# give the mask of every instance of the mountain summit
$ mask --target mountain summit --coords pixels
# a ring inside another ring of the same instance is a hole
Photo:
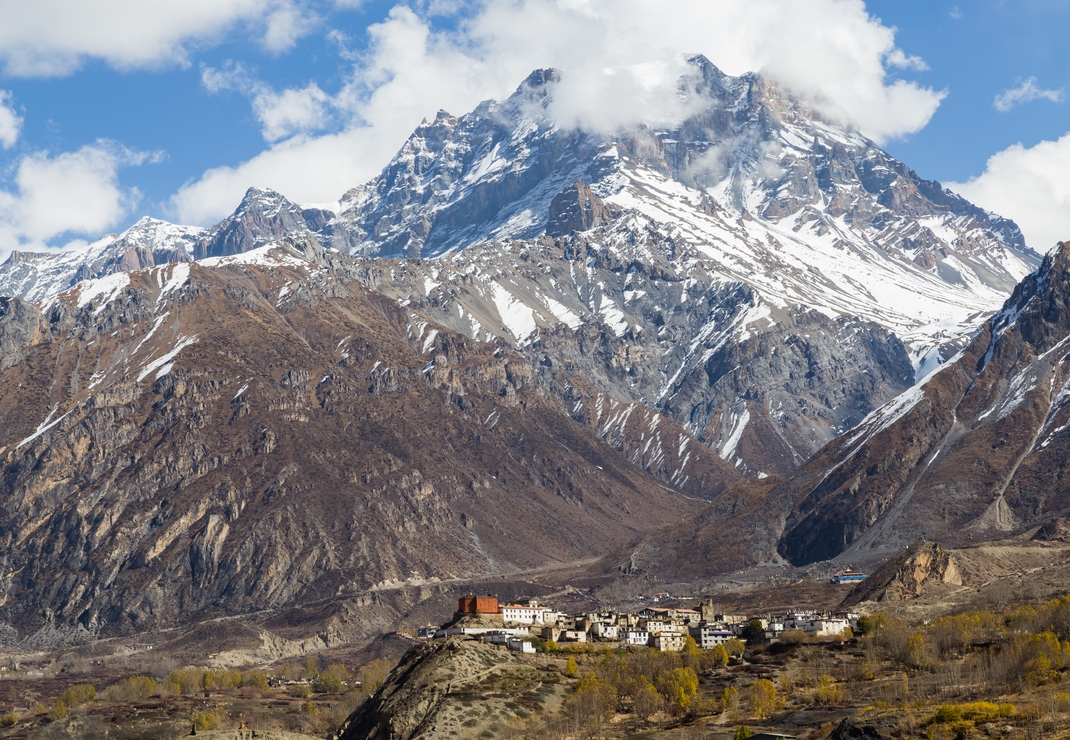
[[[667,415],[747,475],[787,472],[959,350],[974,329],[1040,261],[1012,222],[981,210],[934,182],[924,180],[863,136],[827,120],[801,99],[755,73],[729,77],[702,56],[692,58],[686,90],[697,112],[669,131],[637,126],[609,137],[557,126],[547,111],[561,76],[553,70],[534,71],[504,102],[487,101],[460,118],[443,112],[419,127],[378,177],[344,194],[336,211],[301,207],[272,191],[251,189],[235,212],[173,258],[207,258],[241,253],[287,237],[307,239],[355,255],[392,261],[368,272],[368,285],[412,306],[442,325],[473,338],[511,343],[553,380],[554,357],[582,363],[593,383],[620,401]],[[35,257],[31,268],[21,254],[0,267],[0,292],[40,300],[73,284],[72,269],[49,267],[65,256]],[[78,260],[78,280],[116,270],[119,260]],[[577,418],[598,420],[584,399],[574,398]]]
[[[557,328],[598,330],[601,355],[620,359],[588,364],[588,371],[619,398],[666,413],[748,474],[786,472],[960,349],[972,331],[1040,261],[1012,222],[987,213],[933,182],[925,181],[864,137],[824,119],[805,103],[758,75],[727,76],[702,57],[694,57],[690,91],[705,107],[670,131],[640,126],[610,137],[557,127],[545,111],[558,77],[552,70],[535,73],[505,103],[488,102],[460,118],[443,113],[418,129],[378,178],[348,193],[324,237],[339,249],[384,257],[441,257],[388,273],[377,285],[470,337],[499,338],[553,356]]]

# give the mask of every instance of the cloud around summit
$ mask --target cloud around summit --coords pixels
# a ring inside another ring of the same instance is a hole
[[[469,111],[482,100],[506,98],[534,68],[555,67],[563,74],[550,111],[560,125],[608,132],[639,122],[672,123],[689,111],[674,92],[688,54],[701,52],[730,75],[762,70],[796,92],[811,97],[826,114],[849,121],[879,141],[915,132],[927,124],[946,93],[897,77],[897,70],[924,70],[925,62],[895,47],[895,31],[869,15],[862,0],[678,0],[672,3],[632,0],[486,0],[480,3],[432,3],[424,12],[399,4],[383,22],[369,27],[370,46],[365,53],[348,55],[355,61],[344,87],[328,95],[314,84],[276,91],[254,81],[247,92],[269,147],[243,164],[213,168],[181,189],[171,203],[177,219],[205,224],[225,215],[250,184],[274,188],[301,202],[327,202],[375,175],[418,123],[443,108],[457,115]],[[450,24],[437,24],[442,13],[458,13]]]

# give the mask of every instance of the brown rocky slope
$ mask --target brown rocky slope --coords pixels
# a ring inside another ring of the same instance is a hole
[[[696,510],[699,501],[657,481],[563,412],[561,401],[538,386],[527,363],[512,352],[447,331],[356,280],[353,259],[306,244],[290,244],[198,264],[169,265],[83,284],[39,307],[12,298],[0,306],[0,539],[3,543],[2,615],[24,635],[42,627],[97,635],[188,622],[200,616],[241,613],[363,593],[370,589],[510,573],[598,557],[644,529]],[[679,462],[693,480],[711,480],[710,495],[738,475],[707,450]]]
[[[962,352],[922,384],[905,392],[828,445],[786,478],[743,482],[726,492],[702,512],[677,525],[668,525],[625,550],[614,565],[625,570],[654,572],[682,580],[764,564],[800,566],[835,558],[844,563],[877,563],[920,540],[935,540],[948,547],[1020,534],[1070,509],[1070,482],[1066,466],[1070,452],[1070,243],[1062,243],[1046,257],[1040,269],[1021,283],[1000,312],[982,326]]]

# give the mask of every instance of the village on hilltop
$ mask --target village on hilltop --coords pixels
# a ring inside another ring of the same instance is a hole
[[[532,598],[504,604],[495,596],[470,594],[459,599],[455,616],[441,628],[429,625],[418,630],[418,639],[425,640],[459,635],[483,638],[484,642],[499,644],[519,652],[536,653],[534,642],[540,640],[558,643],[603,643],[648,647],[665,652],[682,651],[690,635],[700,649],[709,650],[735,639],[759,637],[770,643],[783,639],[786,633],[809,638],[835,638],[849,636],[851,630],[857,630],[860,615],[852,612],[820,612],[795,608],[783,614],[742,615],[726,613],[710,599],[700,604],[698,610],[672,606],[648,606],[634,614],[604,611],[575,614],[563,613]],[[866,577],[861,574],[852,574],[851,582]]]

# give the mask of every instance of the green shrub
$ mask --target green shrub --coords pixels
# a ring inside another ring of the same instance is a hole
[[[69,688],[61,697],[68,708],[74,708],[89,701],[95,700],[97,696],[96,688],[89,684],[81,684]]]
[[[961,721],[979,722],[984,723],[1010,717],[1018,713],[1015,704],[1005,703],[998,704],[990,702],[979,701],[969,703],[942,705],[937,710],[931,721],[935,723],[951,723]]]
[[[222,720],[218,714],[211,712],[194,711],[191,717],[191,724],[197,731],[219,729]]]
[[[693,669],[686,667],[670,670],[659,676],[656,685],[658,691],[674,709],[680,712],[686,711],[698,695],[699,685],[698,678]]]
[[[325,670],[317,675],[312,682],[312,690],[317,693],[335,693],[343,691],[345,686],[343,677],[331,670]]]
[[[858,621],[859,628],[863,635],[870,635],[888,626],[888,617],[882,613],[875,614],[861,617]]]
[[[202,672],[195,669],[174,670],[168,677],[167,684],[173,693],[178,694],[191,694],[198,693],[202,688]]]
[[[14,712],[9,712],[0,716],[0,726],[7,727],[15,726],[19,719],[19,715]]]
[[[150,676],[135,676],[121,680],[107,689],[105,693],[109,701],[120,702],[146,699],[158,693],[159,686],[156,680]]]
[[[52,705],[48,712],[48,717],[50,721],[58,721],[67,717],[68,713],[68,707],[62,699],[58,698],[54,700]]]
[[[843,699],[843,693],[842,688],[838,685],[833,677],[829,675],[822,675],[819,680],[817,686],[814,691],[814,702],[820,705],[830,705],[840,703]]]
[[[290,687],[288,692],[289,696],[296,698],[306,698],[311,697],[312,691],[309,685],[295,685]]]
[[[237,671],[222,671],[216,675],[217,684],[219,688],[238,688],[242,686],[243,682],[241,673]]]
[[[257,670],[247,672],[242,675],[242,686],[251,687],[263,690],[269,689],[268,679],[265,672]]]
[[[713,647],[709,652],[710,657],[709,660],[712,665],[716,667],[722,667],[726,666],[729,660],[729,655],[724,645],[718,644]]]
[[[574,677],[578,675],[578,668],[577,663],[574,657],[570,655],[567,660],[566,666],[564,672],[566,676]]]
[[[772,681],[765,679],[758,679],[750,688],[750,716],[760,719],[768,718],[778,707],[778,701],[776,688]]]
[[[216,671],[211,670],[206,670],[202,672],[200,679],[201,689],[211,689],[218,688]]]
[[[778,639],[783,643],[789,645],[796,645],[801,644],[806,641],[806,632],[800,629],[784,629],[781,633]]]
[[[740,657],[744,654],[746,646],[743,640],[733,637],[724,644],[726,651],[730,657]]]

